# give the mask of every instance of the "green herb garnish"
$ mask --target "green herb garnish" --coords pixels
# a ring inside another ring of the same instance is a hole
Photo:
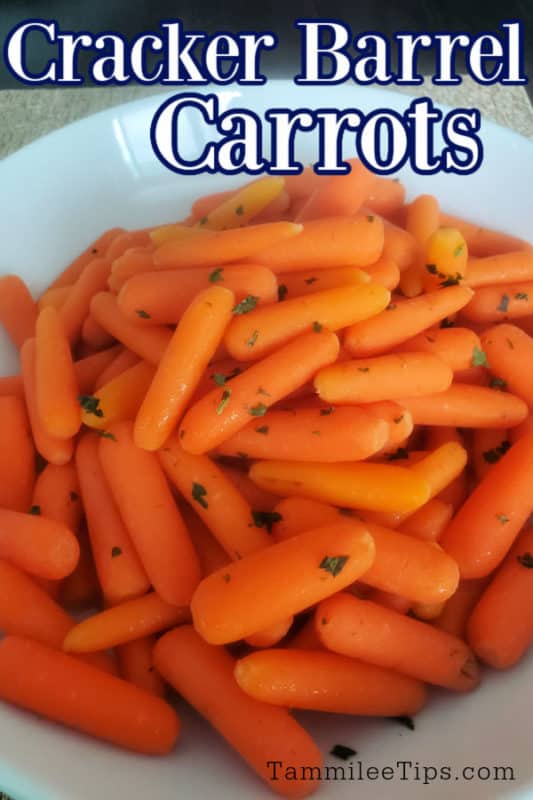
[[[222,414],[229,401],[231,397],[231,389],[228,388],[223,391],[221,399],[216,409],[216,414],[218,415]]]
[[[527,551],[526,553],[517,556],[517,561],[523,566],[529,569],[533,569],[533,555]]]
[[[498,305],[496,310],[504,313],[508,311],[509,301],[510,299],[508,294],[503,294],[501,297],[499,305]]]
[[[253,347],[255,344],[257,340],[259,334],[259,330],[254,330],[250,338],[248,339],[246,343],[248,347]]]
[[[256,306],[260,298],[252,295],[249,295],[233,307],[232,311],[234,315],[240,315],[248,313],[253,310]]]
[[[136,312],[137,316],[143,319],[151,319],[151,315],[149,313],[142,309],[136,309],[135,314]]]
[[[278,286],[278,301],[281,302],[284,300],[288,293],[288,289],[286,285],[282,284]]]
[[[478,367],[482,366],[484,367],[488,367],[488,360],[485,352],[478,347],[476,345],[473,350],[472,359],[472,363],[471,361],[473,367]]]
[[[490,464],[497,463],[504,454],[510,449],[511,445],[510,441],[504,439],[498,446],[494,448],[487,451],[483,452],[483,457],[486,462]]]
[[[29,513],[30,515],[39,516],[41,515],[41,509],[40,505],[32,505],[30,508]]]
[[[208,509],[208,503],[206,499],[207,491],[203,485],[197,482],[193,482],[192,487],[192,498],[201,505],[204,509]]]
[[[104,415],[103,410],[99,408],[100,398],[94,396],[88,395],[79,395],[78,399],[81,407],[86,413],[91,414],[101,419]]]
[[[269,431],[269,426],[265,425],[258,427],[255,429],[257,433],[265,435],[267,435]]]
[[[224,268],[220,267],[211,272],[208,279],[210,282],[214,283],[218,282],[223,281],[223,269]]]
[[[313,330],[315,333],[319,333],[322,331],[323,327],[321,323],[317,321],[316,321],[314,322],[313,323]]]
[[[338,555],[336,556],[327,556],[319,563],[319,568],[330,573],[334,578],[340,573],[346,564],[349,558],[347,555]]]
[[[264,416],[268,409],[266,405],[262,403],[259,403],[249,409],[250,415],[259,417]]]
[[[273,524],[280,522],[283,518],[281,514],[277,512],[265,511],[258,511],[252,510],[252,517],[254,526],[258,528],[265,528],[270,534],[272,531]]]
[[[118,557],[122,554],[122,550],[121,548],[117,546],[113,546],[111,552],[111,557],[114,558]]]

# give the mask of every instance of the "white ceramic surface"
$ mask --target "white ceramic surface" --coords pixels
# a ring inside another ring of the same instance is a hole
[[[0,273],[18,272],[37,293],[83,247],[103,229],[116,225],[135,227],[180,219],[195,196],[242,182],[243,178],[219,176],[179,177],[166,170],[154,157],[149,141],[149,123],[164,94],[108,110],[67,127],[31,144],[0,163]],[[532,718],[531,704],[532,660],[528,659],[509,673],[486,675],[482,687],[469,697],[440,693],[418,717],[414,733],[390,721],[371,722],[348,717],[301,715],[326,754],[336,742],[354,747],[365,767],[393,765],[398,761],[453,768],[453,779],[424,785],[423,780],[383,780],[332,782],[324,785],[317,797],[341,800],[357,797],[361,800],[442,800],[451,796],[473,800],[533,797]],[[183,708],[183,735],[174,755],[161,759],[132,756],[0,704],[0,788],[11,793],[15,800],[111,800],[120,796],[133,800],[209,800],[216,798],[255,800],[273,796],[197,716]],[[445,209],[532,239],[531,194],[533,183],[533,144],[512,132],[485,121],[482,132],[486,158],[480,171],[468,177],[444,175],[422,177],[402,172],[410,196],[422,192],[436,193]],[[350,87],[296,87],[288,81],[272,82],[265,87],[221,91],[225,104],[253,109],[260,114],[271,106],[356,107],[366,110],[381,106],[404,110],[409,98],[388,91]],[[454,779],[464,765],[486,766],[509,765],[514,769],[515,781]],[[15,368],[14,354],[0,333],[0,373],[7,374]],[[301,135],[299,152],[305,164],[315,160],[315,137]],[[186,123],[192,153],[206,132],[192,117]]]

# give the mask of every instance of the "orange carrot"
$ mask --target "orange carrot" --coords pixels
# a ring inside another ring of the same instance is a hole
[[[135,353],[117,344],[114,357],[104,368],[98,375],[94,383],[94,390],[97,391],[103,386],[110,382],[125,371],[139,362],[139,358]]]
[[[299,213],[296,219],[301,222],[327,217],[355,215],[364,203],[376,180],[376,176],[358,160],[352,160],[350,164],[350,172],[338,175],[324,176]]]
[[[532,246],[523,240],[486,228],[474,223],[468,222],[455,216],[441,212],[440,225],[457,228],[465,238],[471,256],[481,257],[495,255],[502,253],[508,253],[512,251],[526,249]]]
[[[22,512],[30,510],[32,492],[35,479],[35,454],[29,430],[29,426],[23,401],[15,396],[0,396],[0,507]]]
[[[335,331],[374,316],[387,307],[391,294],[383,287],[371,283],[366,285],[347,286],[321,291],[287,300],[283,303],[273,304],[252,310],[247,313],[239,311],[228,328],[224,341],[229,353],[235,358],[245,361],[260,358],[286,343],[297,335],[318,325]],[[249,341],[254,337],[254,346],[250,347]]]
[[[266,526],[265,517],[259,508],[255,514],[236,488],[217,465],[204,455],[193,455],[183,450],[177,437],[173,436],[158,455],[168,477],[178,489],[184,498],[194,509],[229,556],[234,559],[263,548],[270,544],[269,530]]]
[[[173,605],[165,602],[153,591],[141,597],[130,599],[87,618],[73,627],[67,634],[63,644],[64,651],[80,653],[100,651],[135,640],[172,627],[189,619],[188,607]]]
[[[200,578],[199,562],[156,455],[137,448],[134,443],[132,425],[127,422],[119,422],[110,427],[111,438],[101,438],[99,445],[99,455],[105,475],[120,513],[147,574],[155,589],[166,602],[177,605],[182,605],[188,602]],[[157,530],[157,536],[152,535]]]
[[[424,352],[435,356],[445,362],[455,372],[471,368],[475,354],[481,349],[480,340],[476,333],[468,328],[459,327],[443,328],[430,328],[398,346],[398,352]]]
[[[389,401],[383,401],[381,402],[369,403],[362,406],[363,410],[375,416],[379,419],[384,419],[388,426],[388,435],[386,443],[383,449],[385,452],[392,451],[396,451],[399,446],[403,444],[413,431],[413,425],[411,416],[407,410],[395,402]]]
[[[514,428],[508,433],[509,439],[513,444],[521,438],[529,433],[533,432],[533,416],[530,414],[522,423]]]
[[[0,377],[0,397],[16,397],[22,400],[24,399],[24,389],[22,379],[20,375],[14,375],[10,376],[6,376]]]
[[[82,326],[81,334],[82,342],[96,350],[101,350],[110,346],[113,344],[113,338],[95,321],[93,317],[89,314],[85,319]]]
[[[75,570],[58,585],[57,594],[63,607],[75,613],[92,610],[102,604],[102,592],[98,580],[88,535],[84,526],[77,534],[78,543],[80,548],[80,556]],[[55,596],[56,592],[46,587],[50,594]]]
[[[180,419],[199,382],[202,375],[216,351],[231,317],[235,299],[234,293],[223,287],[214,286],[199,293],[184,313],[161,360],[135,419],[134,438],[137,446],[152,451],[161,449]],[[198,340],[197,335],[200,329],[203,333]]]
[[[123,523],[103,474],[98,455],[98,438],[92,434],[82,437],[76,451],[76,464],[81,493],[86,514],[92,551],[100,585],[106,602],[110,604],[115,604],[144,593],[149,589],[150,583]]]
[[[390,259],[396,263],[401,273],[412,264],[413,264],[418,254],[418,249],[416,239],[407,231],[385,220],[384,229],[384,238],[381,258]]]
[[[366,716],[392,716],[416,714],[426,702],[426,690],[422,683],[406,676],[349,658],[319,650],[309,651],[292,649],[256,652],[238,661],[235,667],[235,678],[240,688],[257,700],[285,707]]]
[[[479,429],[473,431],[472,450],[472,459],[475,472],[477,479],[481,480],[491,468],[492,465],[498,461],[511,445],[511,443],[507,437],[507,432],[503,429]]]
[[[79,494],[79,485],[74,462],[68,464],[60,466],[49,463],[39,475],[35,484],[32,501],[32,506],[37,507],[41,515],[47,518],[63,524],[73,532],[77,532],[82,521],[83,511]]]
[[[325,503],[304,497],[290,496],[279,501],[274,508],[277,518],[273,527],[273,533],[275,541],[281,541],[291,538],[315,527],[332,524],[341,520],[343,516],[355,516],[355,512],[348,509],[339,509]]]
[[[475,688],[479,680],[478,668],[473,654],[464,642],[427,624],[344,592],[321,602],[317,610],[316,619],[317,632],[323,644],[335,652],[403,673],[419,680],[458,691],[467,691]]]
[[[280,542],[236,561],[204,578],[196,590],[191,603],[191,611],[195,628],[210,644],[224,644],[244,638],[312,605],[351,584],[371,566],[375,553],[373,540],[363,525],[354,519],[308,531],[295,538]]]
[[[97,389],[95,394],[79,398],[82,404],[82,422],[89,427],[99,430],[105,430],[114,422],[118,420],[130,420],[134,419],[141,405],[153,379],[155,371],[154,367],[146,362],[140,361],[114,378],[108,383]]]
[[[411,610],[412,602],[408,599],[393,593],[378,589],[372,589],[365,599],[369,600],[383,607],[391,609],[400,614],[405,614]]]
[[[463,317],[474,323],[488,323],[509,320],[516,320],[533,315],[533,282],[502,284],[493,287],[489,286],[477,289],[471,301],[461,312]]]
[[[146,691],[159,697],[164,697],[165,693],[164,683],[153,665],[153,650],[156,641],[155,637],[146,637],[123,645],[118,650],[117,654],[121,677],[125,680]]]
[[[284,189],[284,178],[279,176],[266,176],[250,182],[238,190],[223,198],[217,205],[202,216],[198,223],[204,230],[223,230],[237,228],[247,225],[259,215]]]
[[[247,473],[241,469],[225,464],[220,464],[222,471],[229,479],[252,508],[265,511],[271,511],[279,500],[277,496],[262,489],[252,482]]]
[[[371,265],[366,266],[364,271],[370,278],[372,282],[383,286],[391,291],[398,287],[400,280],[400,272],[396,263],[392,259],[383,257],[378,261]]]
[[[102,235],[93,242],[68,266],[60,274],[49,286],[47,291],[67,286],[71,286],[76,283],[86,266],[95,258],[104,256],[114,239],[125,232],[122,228],[114,228],[104,232]]]
[[[533,509],[530,487],[533,465],[533,435],[526,435],[506,452],[474,490],[451,522],[441,538],[441,545],[457,561],[462,578],[480,578],[490,573],[503,559]]]
[[[37,412],[45,430],[50,436],[67,440],[77,434],[81,424],[81,414],[78,399],[79,392],[70,348],[60,316],[54,308],[50,307],[40,312],[36,325],[35,348],[35,385]]]
[[[322,409],[312,408],[301,408],[287,411],[271,410],[259,420],[250,423],[219,446],[218,453],[238,457],[239,453],[245,453],[251,458],[267,459],[272,458],[303,461],[327,462],[364,460],[379,451],[388,440],[389,431],[387,422],[359,408],[339,408],[327,407]]]
[[[231,290],[235,295],[236,303],[250,295],[256,297],[258,303],[273,302],[277,297],[277,283],[274,274],[264,266],[251,265],[228,265],[214,270],[197,268],[189,270],[157,271],[137,275],[126,282],[120,292],[118,299],[119,308],[126,317],[143,325],[164,324],[176,324],[195,297],[197,293],[213,285]]]
[[[471,288],[494,287],[493,292],[497,294],[499,285],[503,294],[505,284],[525,283],[533,281],[533,252],[519,251],[511,252],[507,251],[489,257],[469,259],[467,283]]]
[[[433,290],[451,283],[452,285],[465,280],[468,276],[467,264],[468,260],[468,249],[464,237],[456,228],[441,227],[434,231],[427,241],[424,254],[424,287],[428,290]]]
[[[74,535],[65,525],[40,516],[0,508],[0,558],[4,559],[30,574],[53,580],[62,578],[71,573],[76,565],[79,555],[79,547]]]
[[[370,283],[370,277],[366,272],[356,267],[337,267],[339,268],[321,269],[309,272],[305,271],[281,273],[277,276],[279,287],[277,291],[280,301],[325,290],[346,286],[355,286]],[[249,292],[255,295],[256,292]]]
[[[259,702],[245,694],[236,683],[234,676],[235,662],[223,648],[212,647],[203,641],[190,626],[184,626],[166,634],[157,642],[154,653],[154,663],[161,674],[187,702],[197,710],[239,754],[243,759],[271,789],[285,797],[303,798],[318,788],[318,780],[315,776],[321,772],[322,758],[319,750],[307,733],[285,709]],[[303,780],[288,780],[283,771],[271,767],[280,761],[292,765]]]
[[[279,643],[287,634],[293,623],[294,619],[293,615],[291,615],[279,621],[262,630],[248,636],[245,641],[250,646],[256,648],[268,648],[273,647]]]
[[[405,198],[405,189],[401,183],[394,179],[381,176],[376,176],[365,201],[366,207],[377,214],[387,217],[395,213],[403,206]]]
[[[527,415],[527,406],[519,397],[480,386],[456,383],[442,393],[420,397],[403,398],[400,402],[411,414],[415,425],[439,425],[459,427],[490,428],[513,427],[521,422]]]
[[[285,646],[290,649],[304,650],[308,651],[313,650],[319,650],[323,649],[317,634],[313,616],[310,616],[301,628],[293,635],[291,637]]]
[[[111,364],[119,352],[119,346],[114,346],[107,349],[87,357],[74,362],[74,368],[79,391],[82,394],[89,394],[94,388],[99,375]]]
[[[39,312],[50,305],[59,310],[63,304],[71,289],[71,286],[64,286],[46,290],[37,302],[37,309]]]
[[[129,279],[140,274],[154,271],[155,268],[153,258],[153,246],[141,248],[131,248],[112,262],[111,273],[108,279],[108,286],[111,291],[118,293]]]
[[[140,247],[147,247],[151,242],[150,235],[147,229],[132,231],[125,231],[113,239],[106,251],[106,256],[112,261],[119,257],[130,249]]]
[[[0,278],[0,323],[6,330],[14,345],[20,350],[25,341],[34,336],[35,324],[37,316],[37,307],[25,283],[17,275],[8,275]]]
[[[433,622],[436,627],[461,639],[466,639],[466,631],[467,623],[473,609],[477,603],[487,583],[487,578],[475,580],[461,580],[457,589],[453,596],[447,600],[441,613]]]
[[[400,282],[404,296],[413,297],[422,293],[424,281],[425,257],[428,241],[439,227],[439,203],[433,195],[419,195],[407,207],[405,225],[407,232],[411,234],[416,241],[417,249],[417,256],[407,268],[403,271]]]
[[[405,533],[409,535],[425,541],[433,542],[438,541],[442,533],[452,517],[454,509],[452,505],[443,501],[438,496],[429,501],[405,520],[401,522],[398,528],[399,532]]]
[[[255,364],[232,380],[231,387],[215,389],[195,403],[186,414],[181,424],[180,435],[183,448],[192,453],[203,453],[219,445],[246,425],[250,417],[261,417],[269,407],[308,381],[319,368],[334,361],[338,354],[339,343],[336,335],[326,330],[316,332],[304,333],[269,356]]]
[[[85,268],[77,281],[74,285],[59,312],[66,334],[71,344],[75,343],[79,339],[83,323],[89,312],[92,296],[106,288],[110,269],[110,261],[106,258],[94,258]]]
[[[453,286],[402,301],[395,302],[393,306],[372,318],[358,323],[348,328],[344,341],[346,348],[356,356],[362,357],[382,354],[402,343],[464,307],[472,297],[472,291],[466,287]]]
[[[523,399],[529,407],[533,409],[533,380],[529,369],[524,369],[525,365],[531,363],[531,358],[533,354],[533,338],[522,331],[516,326],[508,324],[502,324],[491,328],[482,335],[481,340],[492,373],[499,381],[496,386],[502,388],[509,387],[510,391]]]
[[[174,747],[179,731],[179,720],[174,710],[160,699],[116,677],[40,643],[9,635],[0,642],[0,698],[52,720],[134,751],[149,754],[166,754]]]
[[[228,555],[204,523],[192,508],[184,503],[180,505],[180,510],[199,560],[201,568],[202,577],[204,577],[212,572],[229,563],[230,559]]]
[[[61,439],[52,436],[45,430],[38,413],[37,404],[35,370],[36,355],[35,340],[30,338],[22,347],[20,355],[21,361],[21,370],[23,379],[26,404],[35,447],[45,460],[58,465],[65,464],[71,460],[73,452],[73,443],[71,439]]]
[[[165,326],[141,326],[132,322],[120,313],[115,296],[108,293],[102,292],[94,296],[91,303],[91,313],[98,323],[114,337],[141,358],[152,364],[158,364],[171,338],[171,333]]]
[[[251,254],[254,262],[262,263],[276,273],[347,266],[363,267],[374,263],[382,255],[383,243],[383,224],[379,217],[369,219],[368,215],[362,214],[355,217],[335,217],[313,220],[305,224],[298,235]],[[294,226],[299,230],[302,226]]]

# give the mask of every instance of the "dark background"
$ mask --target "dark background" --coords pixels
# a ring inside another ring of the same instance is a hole
[[[25,19],[33,17],[56,19],[62,29],[76,31],[85,29],[94,32],[107,30],[119,32],[128,38],[156,26],[159,20],[165,18],[181,18],[186,29],[207,31],[270,30],[277,34],[280,41],[277,50],[263,55],[262,64],[269,77],[292,77],[298,72],[300,39],[292,21],[299,16],[315,18],[338,18],[350,24],[354,33],[375,30],[389,36],[398,30],[423,31],[463,31],[472,33],[497,30],[498,23],[505,19],[521,19],[525,27],[526,73],[533,73],[533,0],[477,1],[442,0],[435,2],[428,0],[372,0],[344,2],[337,0],[303,0],[299,2],[254,0],[187,0],[183,2],[170,2],[166,0],[55,0],[0,0],[0,40],[4,42],[9,30]],[[0,88],[21,88],[25,85],[15,80],[2,65],[0,72]],[[27,67],[37,69],[44,64],[46,45],[31,52]],[[419,64],[421,72],[431,72],[431,58],[421,53]]]

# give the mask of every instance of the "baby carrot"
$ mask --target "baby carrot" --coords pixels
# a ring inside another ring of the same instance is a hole
[[[304,624],[295,634],[291,636],[289,640],[285,645],[286,648],[291,649],[310,651],[313,650],[322,650],[323,648],[317,634],[313,616],[310,616]]]
[[[527,415],[527,407],[523,400],[511,394],[480,386],[456,383],[442,393],[419,397],[404,398],[400,402],[411,414],[415,425],[439,425],[459,427],[490,428],[513,427],[521,422]]]
[[[202,216],[198,224],[204,229],[219,230],[238,228],[248,224],[262,211],[283,191],[285,182],[283,177],[275,176],[267,176],[251,182],[224,199],[205,215]]]
[[[379,589],[372,589],[364,599],[366,599],[386,608],[391,609],[400,614],[406,614],[410,611],[413,604],[410,600],[399,595]]]
[[[277,291],[280,301],[314,293],[320,291],[346,286],[355,286],[370,283],[370,277],[367,272],[355,267],[337,267],[339,268],[321,269],[310,271],[305,271],[281,273],[277,276],[279,287]]]
[[[153,651],[156,641],[155,637],[149,636],[128,643],[117,648],[117,655],[121,678],[156,696],[163,698],[165,694],[165,686],[153,664]]]
[[[314,380],[315,389],[322,400],[327,403],[367,403],[379,401],[400,399],[408,387],[411,396],[427,395],[444,391],[451,385],[453,373],[450,367],[438,358],[427,353],[407,353],[383,355],[379,357],[353,360],[329,366],[319,371]]]
[[[383,257],[378,261],[371,265],[366,266],[364,271],[370,278],[372,282],[383,286],[391,291],[397,288],[400,282],[400,272],[396,262],[388,258]]]
[[[490,573],[503,559],[533,509],[533,502],[531,494],[531,481],[533,473],[533,434],[528,434],[512,446],[493,467],[466,500],[442,536],[440,542],[444,548],[457,562],[463,578],[480,578]]]
[[[377,214],[387,217],[398,211],[403,206],[405,198],[405,189],[401,183],[394,179],[381,176],[376,176],[365,201],[366,207]]]
[[[0,276],[0,323],[6,330],[15,347],[20,350],[25,341],[34,336],[35,325],[37,316],[37,307],[24,281],[16,275]]]
[[[37,404],[35,372],[35,339],[30,339],[25,342],[20,351],[21,369],[24,385],[26,405],[35,447],[44,459],[52,463],[61,465],[67,463],[71,460],[73,452],[73,443],[71,439],[62,439],[50,435],[45,429],[38,413]]]
[[[97,389],[94,395],[80,396],[80,400],[82,407],[82,422],[89,427],[99,430],[105,430],[112,423],[119,420],[132,420],[136,416],[153,379],[156,369],[150,364],[144,361],[140,361],[114,378],[108,383]]]
[[[339,654],[356,658],[384,668],[394,670],[422,681],[458,691],[467,691],[475,688],[479,681],[478,667],[473,654],[464,642],[427,624],[373,603],[345,593],[340,593],[319,604],[316,616],[316,628],[320,639],[327,648]]]
[[[35,454],[30,434],[28,421],[23,401],[15,396],[0,396],[0,507],[22,512],[30,510],[32,492],[35,479]]]
[[[411,416],[407,410],[398,404],[392,401],[384,401],[380,402],[369,403],[362,406],[363,410],[380,419],[385,420],[388,426],[388,436],[383,451],[396,451],[399,446],[403,444],[413,431],[413,424]]]
[[[134,439],[137,446],[152,451],[160,449],[169,437],[182,415],[198,384],[202,375],[215,353],[231,317],[235,299],[234,293],[223,287],[214,286],[199,293],[185,311],[160,362],[136,416],[134,428]]]
[[[114,356],[105,366],[97,376],[92,387],[96,391],[110,382],[116,377],[139,362],[139,357],[134,353],[120,345],[116,345]]]
[[[271,511],[279,499],[276,495],[263,490],[251,481],[247,473],[241,469],[224,464],[220,465],[223,472],[229,479],[252,508],[267,511]]]
[[[533,563],[533,531],[527,528],[518,538],[504,561],[483,592],[468,621],[467,628],[467,637],[469,644],[480,659],[494,668],[501,669],[509,668],[519,661],[533,641],[533,614],[531,604],[531,598],[533,583],[533,573],[530,568]]]
[[[471,368],[477,351],[481,349],[480,339],[474,331],[464,327],[453,327],[451,328],[431,328],[403,343],[397,348],[398,352],[424,352],[435,356],[445,362],[455,372]]]
[[[383,248],[381,254],[381,258],[390,259],[396,263],[401,273],[412,265],[416,260],[418,253],[418,246],[415,237],[407,231],[385,220],[384,227],[384,233]]]
[[[268,269],[260,265],[230,265],[213,270],[201,268],[151,272],[137,275],[126,282],[119,293],[118,304],[122,313],[131,320],[144,325],[163,324],[176,324],[197,294],[211,286],[223,287],[234,292],[236,302],[240,302],[247,296],[256,297],[259,304],[277,299],[277,283],[274,274]]]
[[[383,243],[383,224],[380,218],[362,214],[355,217],[332,217],[307,221],[298,235],[277,243],[265,249],[251,253],[254,262],[262,263],[276,273],[335,267],[351,266],[364,267],[375,262],[382,255]]]
[[[245,640],[248,645],[255,648],[268,648],[273,647],[279,643],[286,635],[292,626],[294,619],[293,614],[287,617],[267,627],[267,628],[250,635]]]
[[[145,229],[139,229],[141,230],[125,231],[115,237],[106,250],[106,256],[112,261],[119,257],[130,249],[138,247],[147,247],[151,242],[149,230]]]
[[[238,457],[239,453],[245,453],[251,458],[268,459],[272,458],[302,461],[331,462],[363,460],[378,452],[388,440],[389,431],[387,422],[359,408],[350,407],[340,408],[327,407],[323,408],[298,408],[289,411],[270,410],[259,421],[251,422],[219,446],[218,453]]]
[[[43,293],[37,302],[37,309],[39,312],[50,305],[59,310],[70,292],[71,286],[64,286],[50,289]]]
[[[465,239],[471,256],[481,257],[508,253],[512,251],[527,249],[531,246],[523,240],[467,221],[441,211],[440,225],[459,229]]]
[[[141,326],[132,322],[120,313],[115,296],[105,292],[100,292],[94,296],[91,302],[91,313],[98,323],[116,339],[141,358],[152,364],[157,365],[169,343],[172,335],[170,331],[164,326]]]
[[[4,509],[0,509],[0,558],[5,559],[21,569],[36,576],[53,580],[63,578],[72,572],[78,560],[79,554],[79,546],[75,536],[65,525],[41,516]]]
[[[213,390],[199,400],[189,409],[181,423],[180,435],[183,448],[192,453],[202,453],[216,447],[246,425],[250,417],[258,418],[264,415],[269,407],[306,383],[320,367],[333,362],[337,358],[339,346],[336,334],[319,328],[315,331],[302,334],[269,356],[253,365],[231,381],[231,386]],[[255,343],[251,338],[250,347]]]
[[[136,752],[157,755],[167,754],[174,747],[179,731],[179,720],[174,710],[159,698],[95,667],[37,642],[9,635],[0,642],[0,697],[4,700],[52,720]]]
[[[109,366],[120,351],[120,346],[115,346],[86,357],[74,362],[74,368],[79,391],[82,394],[89,394],[94,388],[99,375]]]
[[[106,231],[86,248],[78,257],[71,262],[50,285],[47,291],[67,286],[71,286],[76,282],[87,265],[95,258],[105,256],[108,248],[114,239],[125,232],[122,228],[114,228]]]
[[[79,491],[79,484],[76,469],[73,461],[63,465],[48,464],[39,475],[35,484],[32,500],[32,507],[38,508],[41,515],[47,518],[63,524],[76,534],[80,527],[83,515],[83,511]]]
[[[427,291],[451,284],[453,285],[467,278],[468,249],[464,237],[456,228],[441,227],[434,231],[427,241],[424,254],[425,261],[424,266],[424,285]]]
[[[202,578],[214,571],[227,564],[231,559],[204,523],[192,508],[183,503],[180,507],[181,512],[192,542],[200,562]]]
[[[483,592],[487,584],[487,578],[473,580],[461,580],[455,593],[447,600],[441,613],[433,622],[436,627],[457,637],[464,640],[466,639],[466,629],[468,620],[472,612]]]
[[[196,554],[161,467],[155,454],[137,448],[134,443],[132,425],[126,421],[112,425],[110,431],[112,438],[100,438],[99,455],[105,475],[120,513],[147,574],[155,589],[166,602],[177,605],[182,605],[188,602],[200,578],[200,567]]]
[[[24,399],[24,390],[22,378],[20,375],[14,375],[10,376],[4,376],[0,377],[0,397],[16,397],[22,400]]]
[[[87,532],[84,526],[77,534],[77,538],[80,549],[80,556],[75,570],[59,584],[57,593],[63,607],[73,612],[88,611],[100,606],[102,602],[102,591],[98,581],[93,557]],[[56,592],[49,586],[45,586],[46,590],[55,597]]]
[[[70,347],[61,318],[54,308],[50,307],[40,312],[36,325],[35,348],[35,385],[37,412],[44,428],[50,436],[68,440],[77,433],[81,424],[81,414],[78,399],[79,392]]]
[[[345,346],[354,356],[363,357],[382,354],[404,342],[464,307],[472,297],[472,290],[462,286],[451,286],[434,292],[430,292],[413,298],[396,302],[388,309],[370,319],[355,324],[347,329],[344,341]]]
[[[489,287],[494,286],[497,292],[497,285],[514,284],[520,282],[528,282],[533,281],[533,251],[516,251],[512,252],[506,251],[500,254],[487,257],[470,259],[468,266],[467,284],[472,288]]]
[[[253,360],[262,357],[307,330],[312,330],[313,326],[320,325],[330,330],[335,331],[378,314],[386,308],[390,299],[390,293],[383,287],[370,283],[365,285],[347,286],[321,291],[287,300],[284,302],[256,308],[248,313],[240,312],[235,316],[226,333],[224,341],[230,355],[240,360]],[[254,346],[250,347],[250,338],[254,336]]]
[[[487,323],[519,319],[533,315],[533,282],[522,282],[483,287],[476,290],[473,298],[461,312],[462,316],[471,322],[478,323]]]
[[[153,247],[147,247],[143,248],[133,248],[127,251],[112,262],[111,271],[107,282],[109,290],[115,293],[119,293],[126,282],[132,278],[145,273],[153,272],[156,269],[153,261]]]
[[[478,429],[473,431],[472,444],[472,460],[476,477],[479,481],[483,478],[491,468],[511,446],[511,443],[507,436],[507,432],[503,429]]]
[[[429,500],[429,487],[426,481],[404,468],[387,464],[367,463],[347,463],[333,464],[280,461],[273,460],[254,463],[250,471],[250,477],[260,486],[283,496],[289,496],[296,493],[301,496],[329,502],[343,507],[390,511],[408,511],[415,510]]]
[[[491,371],[500,381],[499,386],[507,387],[526,402],[530,408],[533,408],[533,380],[530,370],[523,367],[530,363],[533,356],[533,338],[521,330],[516,326],[508,324],[501,324],[490,328],[481,337],[483,350],[485,351]]]
[[[176,606],[165,602],[153,591],[141,597],[130,599],[87,618],[73,627],[67,634],[63,644],[63,649],[68,652],[84,653],[105,650],[161,631],[181,623],[189,619],[189,612],[187,606]]]
[[[283,618],[301,611],[351,584],[371,567],[375,552],[373,540],[363,525],[355,520],[348,520],[307,531],[294,538],[274,544],[232,563],[203,579],[196,590],[191,603],[191,610],[194,626],[203,638],[212,644],[224,644],[244,638],[277,622]]]
[[[426,689],[422,683],[399,673],[334,653],[318,650],[309,651],[290,648],[253,653],[238,661],[235,667],[235,679],[241,689],[257,700],[279,706],[354,715],[384,717],[416,714],[426,702]]]
[[[95,258],[85,268],[77,281],[72,288],[60,309],[59,314],[69,341],[72,345],[79,339],[83,323],[89,312],[92,296],[104,290],[107,286],[107,281],[112,263],[106,258]]]
[[[86,345],[96,350],[101,350],[110,346],[113,344],[113,339],[96,321],[90,314],[85,319],[82,326],[81,335],[82,342]]]
[[[403,294],[410,298],[421,294],[424,282],[425,254],[428,241],[439,227],[439,203],[433,195],[418,195],[407,207],[405,225],[406,231],[412,235],[417,245],[417,256],[413,261],[403,272],[401,276],[401,285]]]
[[[358,160],[352,160],[350,172],[345,174],[324,176],[297,216],[296,221],[301,222],[335,216],[351,216],[357,213],[365,201],[376,179],[375,175]]]
[[[150,588],[150,583],[118,511],[104,476],[98,455],[99,439],[94,435],[86,435],[81,440],[76,450],[76,464],[81,494],[86,515],[92,552],[99,581],[105,601],[111,605],[145,593]]]
[[[290,239],[301,232],[303,226],[288,222],[276,222],[260,225],[254,225],[241,228],[213,232],[202,236],[189,237],[178,241],[169,241],[160,246],[154,253],[154,261],[156,268],[171,269],[217,266],[250,257],[268,247],[276,248],[281,244],[282,248],[286,247]],[[257,262],[268,264],[261,258]]]
[[[160,673],[188,703],[194,707],[218,732],[271,789],[284,797],[303,798],[318,788],[317,774],[322,766],[322,758],[319,750],[307,733],[287,710],[259,702],[245,694],[236,683],[234,676],[235,662],[223,648],[212,647],[201,639],[191,626],[183,626],[164,635],[155,646],[154,663]],[[281,771],[273,781],[272,765],[280,762],[292,765],[299,775],[305,767],[301,781],[288,780]]]
[[[265,526],[264,514],[258,508],[255,514],[239,492],[217,464],[206,455],[193,455],[185,451],[181,446],[178,438],[174,435],[158,455],[168,477],[204,522],[217,540],[232,559],[238,558],[270,545],[269,529]]]
[[[438,541],[442,533],[453,516],[454,509],[452,505],[443,501],[438,496],[429,501],[405,520],[400,523],[398,527],[398,531],[415,537],[424,541],[433,542]]]

